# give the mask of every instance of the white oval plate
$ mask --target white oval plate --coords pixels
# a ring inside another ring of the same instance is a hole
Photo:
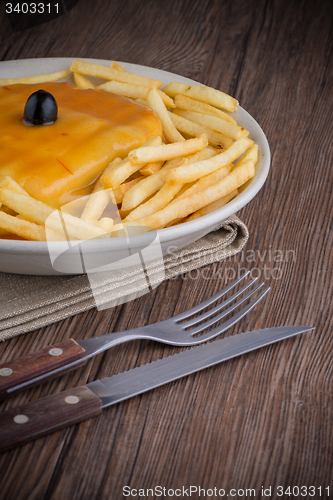
[[[270,166],[270,150],[265,134],[252,116],[239,106],[236,112],[232,115],[238,123],[249,131],[249,136],[259,147],[259,158],[256,168],[256,175],[241,190],[240,194],[225,206],[208,215],[187,223],[157,231],[163,254],[164,255],[186,246],[204,236],[251,201],[261,188],[266,180]],[[0,271],[21,274],[46,275],[73,274],[79,274],[83,272],[81,266],[76,266],[74,260],[69,272],[61,273],[52,268],[47,242],[39,242],[8,240],[0,240]],[[45,74],[69,68],[74,58],[46,58],[42,59],[31,59],[0,62],[0,78],[13,78]],[[120,255],[127,246],[126,239],[121,237],[104,240],[92,240],[85,243],[86,251],[90,251],[95,258],[99,255],[103,259],[107,255],[114,254],[113,259]],[[144,76],[160,80],[166,84],[172,81],[177,81],[187,83],[191,85],[199,83],[190,79],[157,69],[126,63],[119,63],[128,71]],[[134,252],[145,247],[145,241],[150,242],[152,238],[144,234],[132,236],[131,249]],[[111,61],[90,59],[82,59],[84,60],[110,66]],[[61,243],[53,242],[54,254],[61,253]]]

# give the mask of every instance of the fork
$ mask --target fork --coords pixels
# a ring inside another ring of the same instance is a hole
[[[0,365],[0,398],[17,391],[73,369],[90,358],[116,345],[137,339],[148,339],[175,346],[194,346],[210,340],[224,332],[244,317],[249,311],[253,309],[271,288],[264,288],[257,297],[252,300],[235,314],[218,326],[204,333],[209,328],[227,316],[261,289],[264,284],[262,283],[249,290],[258,278],[252,279],[229,297],[222,302],[215,305],[221,298],[243,281],[250,271],[247,271],[234,281],[211,297],[194,307],[176,316],[160,322],[130,330],[108,334],[98,337],[76,341],[71,339],[47,347],[35,352]],[[196,317],[190,318],[210,306],[214,306]],[[239,296],[240,300],[235,301]]]

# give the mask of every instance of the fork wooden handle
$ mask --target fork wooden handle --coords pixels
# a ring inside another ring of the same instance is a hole
[[[30,380],[67,365],[86,356],[86,352],[74,339],[70,339],[47,347],[38,351],[10,361],[0,365],[0,399],[8,395],[8,390],[13,388]]]
[[[102,409],[102,401],[89,389],[85,386],[76,388],[17,407],[0,414],[0,452],[2,452],[47,434],[90,418],[101,413]]]

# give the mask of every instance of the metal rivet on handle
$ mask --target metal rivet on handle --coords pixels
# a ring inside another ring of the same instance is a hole
[[[79,398],[76,396],[68,396],[65,398],[65,402],[69,404],[77,404],[79,402]]]
[[[8,376],[12,374],[13,372],[13,370],[9,368],[4,368],[0,369],[0,376]]]
[[[25,415],[21,414],[20,415],[16,415],[14,418],[14,422],[18,424],[23,424],[27,422],[28,422],[29,418]]]
[[[63,352],[63,350],[59,348],[53,348],[49,350],[49,354],[53,356],[58,356],[62,354]]]

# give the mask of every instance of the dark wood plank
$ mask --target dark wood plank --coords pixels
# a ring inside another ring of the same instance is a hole
[[[241,324],[228,332],[286,324],[308,324],[316,327],[315,331],[225,363],[105,410],[101,416],[4,454],[0,457],[1,477],[0,498],[20,500],[42,498],[63,499],[63,491],[72,500],[121,498],[123,486],[151,488],[159,484],[171,488],[194,485],[204,488],[255,488],[258,496],[262,485],[275,489],[278,485],[332,487],[333,454],[332,341],[331,325],[332,307],[332,178],[330,166],[332,162],[332,25],[333,5],[327,1],[213,1],[205,2],[182,0],[170,7],[156,0],[111,2],[80,0],[78,6],[61,18],[31,30],[13,34],[0,8],[0,59],[70,56],[94,57],[132,62],[171,71],[197,80],[230,93],[253,115],[268,136],[272,154],[272,166],[267,182],[255,199],[238,213],[250,229],[250,240],[241,254],[197,273],[190,273],[164,283],[148,295],[113,309],[99,312],[92,310],[34,332],[14,338],[0,345],[1,363],[71,337],[78,339],[134,327],[162,320],[193,306],[214,293],[241,268],[249,269],[272,287],[270,294]],[[1,402],[2,410],[158,359],[181,350],[145,341],[135,341],[98,356],[84,367]]]

